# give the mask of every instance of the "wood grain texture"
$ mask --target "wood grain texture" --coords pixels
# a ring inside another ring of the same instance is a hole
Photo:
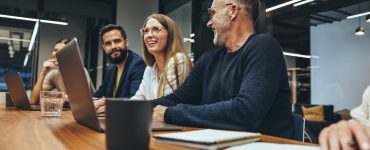
[[[105,134],[97,132],[96,131],[81,125],[74,121],[71,111],[63,111],[61,117],[57,118],[48,118],[42,117],[39,111],[26,111],[7,108],[3,105],[0,105],[0,150],[16,150],[20,149],[39,150],[61,150],[68,149],[77,150],[84,149],[99,150],[106,149],[105,142]],[[157,150],[184,150],[188,148],[173,145],[158,143],[152,136],[150,145],[150,149]],[[260,140],[267,142],[293,144],[306,144],[301,142],[263,135]],[[185,127],[184,131],[198,130],[200,128],[191,128]],[[168,132],[152,132],[152,135],[164,133],[169,133]]]
[[[58,150],[66,149],[59,139],[55,137],[51,130],[49,130],[41,116],[40,112],[31,112],[19,111],[11,109],[4,110],[4,106],[0,111],[0,129],[1,127],[0,136],[0,149],[8,150],[19,149],[30,149],[51,150],[49,149]],[[35,115],[30,115],[29,113],[33,114],[38,113],[39,118]]]

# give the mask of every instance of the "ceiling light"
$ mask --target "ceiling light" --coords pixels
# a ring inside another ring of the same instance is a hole
[[[355,14],[357,15],[348,16],[347,19],[350,19],[359,17],[367,15],[370,15],[370,12],[364,12],[366,13]]]
[[[29,18],[16,16],[6,15],[0,14],[0,17],[4,18],[13,19],[19,20],[32,21],[36,21],[39,19]]]
[[[30,54],[28,52],[25,57],[25,59],[23,65],[25,67],[26,67],[29,57]]]
[[[356,27],[355,34],[356,35],[360,36],[365,34],[365,31],[363,27],[359,26],[357,29]]]
[[[284,55],[287,56],[297,57],[304,58],[309,58],[307,59],[314,58],[319,58],[319,56],[304,55],[300,54],[287,52],[283,52]]]
[[[39,22],[36,22],[34,28],[31,39],[28,49],[28,51],[31,51],[33,47],[36,37],[36,36],[38,32],[38,30]]]
[[[366,22],[370,23],[370,14],[368,14],[367,16],[366,14],[365,21]],[[368,7],[369,10],[370,8],[370,2],[367,4],[369,4]]]
[[[32,34],[30,43],[28,49],[29,52],[26,54],[24,61],[24,67],[26,66],[29,58],[30,53],[32,50],[33,46],[35,42],[36,36],[38,32],[39,25],[39,21],[38,20],[35,24],[34,29]]]
[[[68,23],[66,22],[55,21],[49,20],[45,20],[41,19],[40,22],[42,23],[46,23],[60,25],[68,25]]]
[[[31,21],[37,22],[40,19],[31,18],[23,17],[15,16],[0,14],[0,17],[3,18],[14,19],[18,20]],[[53,24],[62,25],[68,25],[68,23],[66,22],[57,21],[47,20],[41,19],[40,22],[45,23]]]
[[[366,22],[370,23],[370,15],[367,15],[365,21],[366,19]]]
[[[17,38],[12,38],[4,37],[0,37],[0,40],[4,40],[13,41],[19,41],[26,42],[30,42],[30,40]]]
[[[308,3],[313,2],[311,1],[316,1],[314,0],[306,0],[301,2],[300,2],[293,5],[295,7]]]
[[[284,7],[295,3],[303,0],[292,0],[287,2],[271,7],[266,9],[266,12],[270,12],[270,11]]]
[[[355,35],[360,36],[364,35],[365,33],[365,31],[363,27],[361,27],[361,17],[359,17],[359,26],[360,27],[356,28],[355,33]],[[361,12],[361,8],[359,4],[358,7],[358,11]]]

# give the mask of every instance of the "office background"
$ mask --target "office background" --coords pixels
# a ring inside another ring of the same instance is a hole
[[[176,21],[184,39],[187,52],[195,61],[206,51],[217,49],[212,43],[213,32],[205,26],[208,19],[207,8],[211,6],[212,0],[81,0],[77,1],[71,0],[0,0],[0,14],[38,19],[57,21],[68,23],[68,25],[59,25],[41,22],[35,31],[35,27],[37,21],[30,21],[11,19],[4,17],[0,17],[0,90],[6,93],[6,87],[2,76],[5,71],[20,71],[26,88],[30,90],[35,82],[43,61],[49,59],[55,42],[62,37],[77,37],[79,42],[82,56],[94,84],[99,86],[104,75],[103,71],[107,63],[101,47],[101,42],[98,34],[99,28],[109,23],[115,23],[124,27],[127,33],[129,42],[129,48],[141,54],[141,43],[139,30],[148,15],[159,12],[167,15]],[[269,33],[278,40],[282,47],[285,55],[292,92],[292,100],[302,103],[313,104],[329,104],[334,105],[336,110],[345,108],[352,109],[360,104],[363,91],[370,83],[369,68],[370,60],[369,35],[367,34],[361,36],[355,35],[355,29],[361,25],[366,31],[370,31],[370,23],[365,23],[365,16],[349,19],[348,16],[370,11],[370,0],[312,0],[299,6],[289,5],[275,10],[261,11],[260,20],[257,25],[257,33]],[[288,0],[266,0],[262,2],[264,8],[270,8],[290,1]],[[30,44],[35,33],[35,41],[30,49]]]

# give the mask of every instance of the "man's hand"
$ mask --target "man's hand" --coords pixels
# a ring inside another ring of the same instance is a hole
[[[96,108],[96,113],[105,113],[105,98],[104,97],[97,100],[92,101],[94,102],[95,110]]]
[[[155,122],[160,122],[164,123],[164,115],[167,108],[167,107],[160,105],[159,105],[155,107],[153,111],[152,121],[153,120]]]
[[[340,121],[340,122],[332,125],[322,130],[322,131],[319,136],[319,143],[322,150],[341,150],[339,149],[348,150],[357,149],[366,150],[370,150],[370,141],[369,136],[365,127],[359,123],[355,121]]]

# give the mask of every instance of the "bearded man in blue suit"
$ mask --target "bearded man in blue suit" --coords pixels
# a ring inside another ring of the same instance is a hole
[[[144,71],[146,66],[143,60],[139,55],[128,49],[128,42],[126,34],[124,30],[121,26],[109,24],[101,28],[100,34],[102,41],[102,46],[106,55],[111,63],[105,70],[105,76],[103,80],[103,83],[94,94],[94,97],[102,98],[105,97],[130,97],[134,95],[138,89],[142,79]],[[97,102],[104,102],[102,101],[94,101]],[[99,112],[98,108],[97,112]],[[99,108],[104,109],[106,108]]]

